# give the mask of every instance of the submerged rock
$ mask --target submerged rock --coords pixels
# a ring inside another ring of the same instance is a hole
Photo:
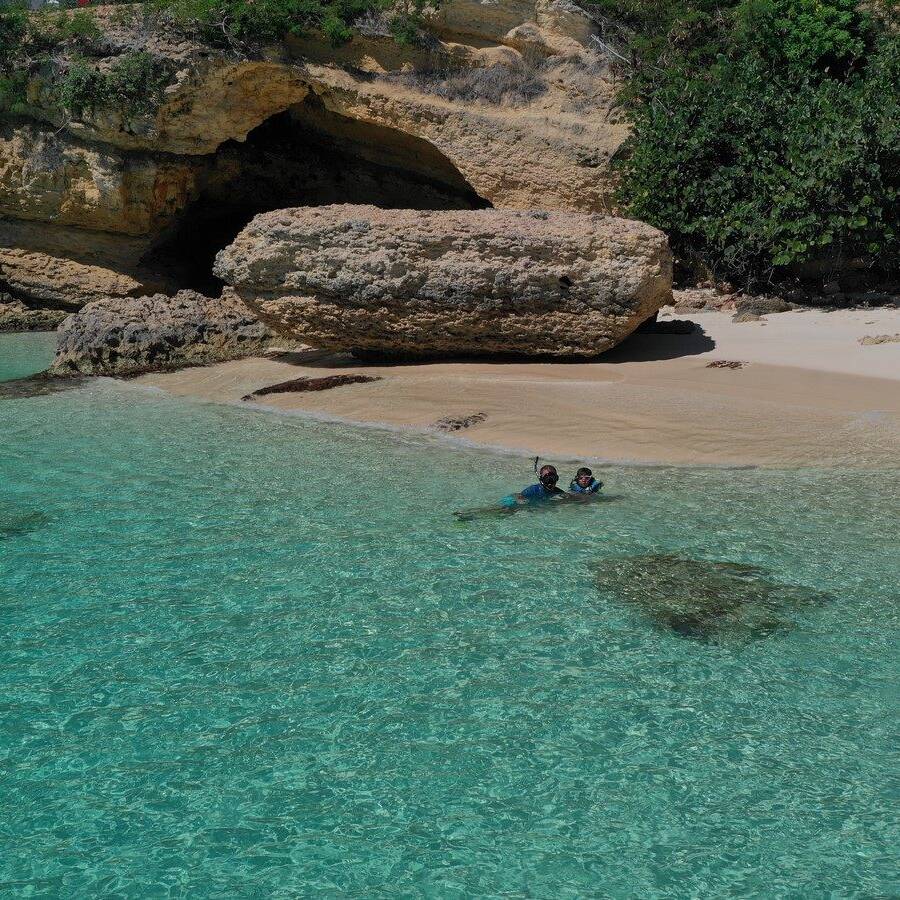
[[[257,216],[217,258],[215,270],[272,329],[325,349],[416,357],[453,354],[517,354],[564,357],[591,357],[616,345],[671,299],[672,258],[664,234],[643,223],[599,215],[491,210],[457,211],[384,210],[371,206],[338,205],[282,210]]]
[[[751,640],[765,637],[776,631],[792,627],[798,611],[805,607],[822,604],[831,599],[827,595],[806,587],[775,582],[760,568],[739,563],[693,559],[676,554],[649,554],[605,560],[596,566],[596,583],[603,593],[638,609],[654,623],[685,637],[712,642],[727,640]]]
[[[205,364],[259,354],[270,345],[273,335],[236,297],[227,293],[215,299],[190,291],[183,291],[172,297],[161,295],[131,299],[112,299],[91,303],[65,320],[59,329],[59,340],[56,355],[50,371],[56,374],[129,375]]]
[[[60,375],[46,371],[20,378],[0,382],[0,400],[19,400],[45,396],[78,388],[84,386],[88,379],[80,375]]]

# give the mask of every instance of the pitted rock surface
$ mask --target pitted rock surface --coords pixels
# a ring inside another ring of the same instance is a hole
[[[517,354],[563,357],[591,357],[617,344],[671,299],[671,256],[665,235],[644,223],[592,214],[501,210],[451,211],[382,210],[371,206],[336,205],[282,210],[257,216],[217,258],[215,270],[273,330],[325,349],[418,356],[457,354]]]
[[[269,345],[273,335],[234,295],[227,292],[220,298],[210,298],[191,291],[182,291],[175,296],[157,295],[131,299],[109,299],[90,303],[79,312],[68,317],[60,326],[57,350],[51,371],[57,374],[129,375],[222,361],[262,353]]]
[[[54,330],[69,313],[55,309],[34,308],[7,294],[0,292],[0,333],[9,332],[44,331]]]

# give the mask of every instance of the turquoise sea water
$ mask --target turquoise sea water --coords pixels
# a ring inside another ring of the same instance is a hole
[[[34,333],[0,334],[0,382],[21,377],[40,371],[49,366],[53,358],[56,341],[56,332],[38,332]]]
[[[341,427],[240,409],[187,403],[107,380],[68,393],[0,402],[0,892],[26,896],[221,897],[354,896],[895,897],[896,810],[897,508],[900,478],[896,473],[605,468],[607,503],[459,524],[447,511],[480,505],[530,481],[530,461],[444,445],[424,438]],[[698,562],[724,560],[762,567],[767,584],[812,588],[821,601],[789,611],[787,627],[750,640],[725,634],[704,642],[654,623],[615,578],[651,555],[662,579],[674,577],[658,559],[671,553]],[[10,358],[8,338],[0,340],[0,372]]]

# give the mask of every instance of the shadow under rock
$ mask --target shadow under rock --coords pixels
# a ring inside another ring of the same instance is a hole
[[[662,360],[702,354],[715,348],[715,341],[707,335],[701,326],[695,325],[694,330],[687,334],[672,334],[637,331],[616,347],[592,357],[557,357],[510,353],[410,355],[368,352],[353,353],[315,349],[285,352],[270,358],[295,366],[335,369],[373,369],[403,365],[423,365],[431,363],[471,362],[503,364],[507,363],[580,364],[589,362],[614,363]]]
[[[587,358],[561,358],[508,353],[434,354],[410,354],[374,351],[333,351],[312,349],[304,351],[290,351],[268,357],[277,361],[301,367],[336,369],[373,369],[448,363],[474,363],[503,365],[510,363],[581,363],[594,361],[599,357]]]
[[[687,334],[673,334],[636,331],[621,343],[598,358],[602,362],[610,363],[641,362],[664,360],[696,355],[711,351],[716,347],[715,342],[704,330],[701,326],[695,324],[694,330]]]

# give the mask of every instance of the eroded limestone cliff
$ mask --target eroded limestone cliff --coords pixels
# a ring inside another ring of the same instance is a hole
[[[449,0],[433,18],[434,40],[426,46],[403,50],[386,35],[359,36],[338,50],[314,39],[293,39],[249,59],[212,49],[140,13],[123,17],[120,6],[94,9],[103,37],[98,66],[138,48],[165,62],[174,74],[156,110],[131,116],[121,109],[82,109],[77,116],[60,108],[44,75],[31,77],[25,114],[0,124],[0,287],[20,297],[76,308],[92,300],[195,288],[214,294],[220,288],[212,274],[213,259],[257,213],[281,207],[364,202],[386,208],[469,209],[485,207],[609,212],[613,205],[609,162],[628,130],[615,114],[614,91],[588,47],[593,25],[570,0]]]

